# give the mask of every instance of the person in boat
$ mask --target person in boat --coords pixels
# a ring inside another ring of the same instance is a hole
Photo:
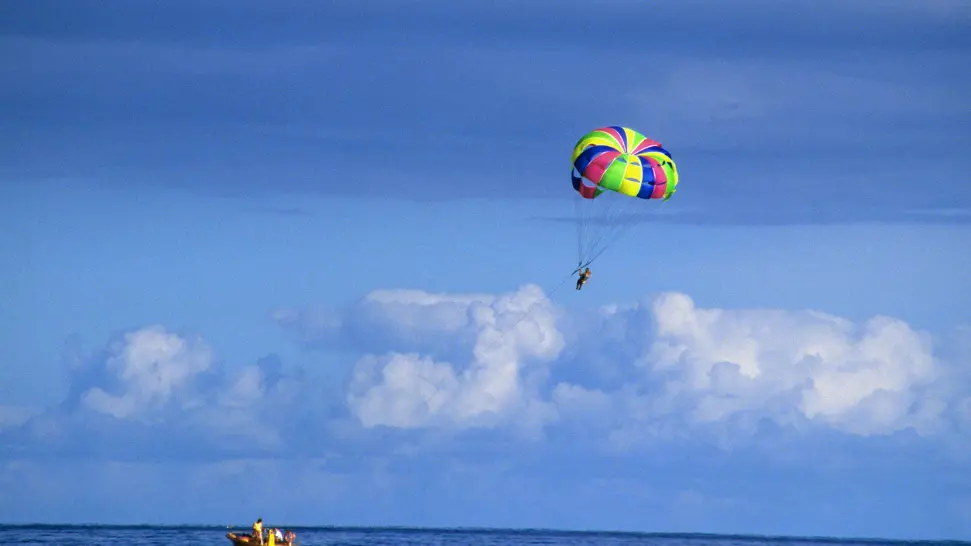
[[[263,544],[263,526],[262,519],[258,518],[252,527],[252,536],[258,539],[260,544]]]
[[[587,281],[591,275],[591,271],[588,266],[584,271],[580,273],[579,277],[576,284],[576,290],[580,290]]]

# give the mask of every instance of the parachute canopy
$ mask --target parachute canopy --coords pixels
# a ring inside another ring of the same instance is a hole
[[[578,253],[579,269],[589,265],[622,233],[634,223],[632,218],[624,218],[624,213],[631,204],[642,204],[647,200],[667,200],[677,191],[678,171],[670,153],[657,142],[632,129],[619,126],[609,126],[596,129],[583,136],[575,145],[572,156],[572,184],[575,191],[578,234]]]
[[[656,141],[650,139],[630,128],[615,126],[598,128],[582,137],[574,148],[572,159],[574,170],[572,178],[574,189],[585,199],[595,199],[606,189],[628,196],[646,199],[668,199],[675,193],[678,181],[678,172],[670,154]]]

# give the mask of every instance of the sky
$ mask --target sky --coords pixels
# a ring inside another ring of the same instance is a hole
[[[138,2],[37,0],[9,5],[0,21],[0,488],[0,522],[49,522],[275,524],[471,526],[971,539],[971,155],[971,5],[965,0],[654,2],[628,0],[451,2],[428,0]],[[579,240],[568,156],[583,133],[607,125],[629,126],[662,143],[679,165],[679,191],[667,202],[634,200],[582,291],[572,289]]]

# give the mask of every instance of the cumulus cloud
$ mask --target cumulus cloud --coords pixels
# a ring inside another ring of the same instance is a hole
[[[346,380],[336,400],[333,388],[323,388],[270,355],[254,363],[227,365],[202,338],[155,325],[122,334],[87,356],[69,344],[70,391],[63,404],[34,415],[7,408],[0,409],[0,455],[40,449],[63,454],[107,455],[137,458],[175,452],[187,456],[320,455],[333,451],[332,439],[340,439],[342,451],[373,448],[378,438],[402,440],[394,453],[407,454],[428,443],[462,433],[467,439],[571,441],[573,447],[619,452],[667,442],[713,441],[725,448],[777,437],[780,433],[841,435],[847,438],[899,437],[959,437],[971,429],[971,347],[966,329],[936,339],[896,318],[879,316],[858,322],[813,310],[723,309],[701,307],[685,293],[663,293],[634,302],[591,309],[568,309],[557,306],[539,287],[528,285],[508,294],[439,294],[408,290],[380,290],[340,309],[276,309],[272,316],[309,348],[333,350],[330,365],[342,365]]]
[[[940,367],[932,352],[931,340],[902,321],[879,316],[860,324],[818,312],[700,309],[684,294],[664,294],[652,302],[656,340],[639,364],[646,372],[666,376],[661,391],[665,400],[687,395],[692,418],[697,421],[717,421],[752,412],[772,419],[808,418],[854,434],[884,434],[911,427],[922,433],[934,430],[946,403],[927,391],[939,377]]]
[[[198,338],[187,339],[168,332],[159,325],[125,334],[109,348],[110,355],[104,363],[105,371],[117,380],[115,392],[110,393],[98,386],[90,388],[82,396],[83,405],[93,410],[119,418],[130,417],[139,412],[163,407],[186,392],[185,387],[196,377],[209,369],[213,361],[212,350]],[[181,401],[181,407],[185,409],[200,402],[188,398]]]
[[[539,425],[550,417],[550,408],[536,397],[539,384],[529,379],[545,375],[549,362],[557,357],[564,344],[563,337],[555,327],[555,309],[538,287],[529,286],[513,295],[497,297],[429,294],[411,291],[373,293],[365,299],[364,307],[380,318],[380,323],[407,339],[418,340],[434,336],[463,335],[472,341],[472,357],[461,365],[411,353],[390,352],[384,355],[365,355],[355,365],[348,398],[349,408],[365,427],[381,425],[409,428],[430,425],[450,424],[463,427],[490,426],[511,422],[528,426]]]
[[[859,323],[817,311],[702,309],[687,294],[666,293],[635,303],[573,313],[558,309],[534,286],[503,297],[431,294],[413,291],[380,291],[322,321],[320,311],[278,310],[275,317],[310,344],[336,344],[364,352],[353,368],[347,398],[349,412],[365,427],[383,426],[396,428],[449,427],[465,428],[528,424],[536,429],[553,425],[579,425],[600,429],[618,446],[649,438],[715,428],[750,435],[766,424],[794,429],[821,428],[859,436],[886,435],[908,430],[927,436],[943,431],[963,415],[969,391],[953,381],[954,362],[937,356],[932,338],[896,318],[878,316]]]
[[[150,325],[118,336],[90,355],[82,355],[75,339],[69,343],[66,361],[70,375],[70,393],[63,403],[46,411],[31,415],[20,412],[0,412],[0,430],[7,435],[0,443],[13,450],[50,449],[63,453],[126,453],[134,457],[179,452],[195,455],[209,449],[236,452],[278,450],[282,444],[280,427],[301,414],[295,410],[303,389],[299,375],[284,372],[278,358],[269,355],[253,364],[231,367],[219,362],[214,349],[198,336],[175,332],[158,325]]]
[[[954,365],[949,368],[945,380],[952,397],[958,402],[951,405],[950,409],[956,424],[965,434],[966,438],[971,438],[971,323],[958,325],[944,341],[943,346],[946,353],[945,358]]]

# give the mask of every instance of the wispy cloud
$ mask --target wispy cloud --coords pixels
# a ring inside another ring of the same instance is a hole
[[[700,213],[672,216],[671,220],[694,223],[913,222],[901,208],[934,210],[964,206],[971,196],[955,173],[968,170],[962,138],[971,123],[965,95],[971,83],[962,68],[970,45],[962,2],[775,3],[753,0],[722,8],[691,0],[665,9],[665,24],[651,29],[652,68],[632,72],[618,51],[642,49],[643,24],[628,1],[609,2],[593,13],[572,0],[551,13],[543,3],[457,5],[443,2],[425,2],[420,10],[385,2],[269,6],[245,2],[226,7],[176,2],[163,12],[140,6],[95,6],[55,12],[82,22],[64,30],[37,5],[15,9],[0,38],[17,55],[4,65],[11,84],[1,91],[11,124],[0,136],[7,141],[4,175],[16,180],[62,176],[95,177],[105,183],[167,184],[195,190],[263,196],[275,193],[375,196],[393,180],[396,198],[419,199],[554,197],[570,191],[562,162],[574,140],[587,129],[607,123],[629,124],[666,143],[680,164],[684,184],[677,198]],[[933,222],[964,222],[963,217],[939,214]],[[218,20],[222,31],[214,36],[207,21]],[[587,77],[582,66],[599,67]],[[155,24],[173,18],[179,25]]]
[[[233,46],[156,42],[148,42],[141,40],[77,40],[49,37],[13,35],[0,35],[0,47],[13,51],[21,51],[22,55],[12,56],[2,69],[6,76],[34,77],[43,76],[98,76],[126,74],[132,81],[147,75],[158,77],[172,76],[241,75],[260,77],[272,77],[331,63],[344,51],[339,46],[313,45],[304,46],[292,45],[249,47],[238,44]]]
[[[276,207],[268,206],[258,207],[246,209],[249,211],[254,213],[288,217],[302,217],[313,216],[313,212],[307,209],[298,207],[290,207],[280,206]]]
[[[0,405],[0,431],[6,428],[20,426],[30,418],[34,412],[26,408],[11,406]]]

